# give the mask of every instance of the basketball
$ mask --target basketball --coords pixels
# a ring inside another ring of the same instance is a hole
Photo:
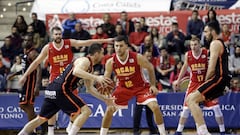
[[[113,82],[109,84],[105,85],[101,85],[101,84],[97,82],[96,81],[95,86],[97,90],[100,94],[107,95],[111,94],[115,86],[115,83]]]

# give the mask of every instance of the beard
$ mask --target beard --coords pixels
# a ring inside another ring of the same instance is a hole
[[[57,38],[53,41],[58,44],[61,43],[61,38]]]

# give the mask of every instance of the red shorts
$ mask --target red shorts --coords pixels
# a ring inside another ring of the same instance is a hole
[[[116,99],[114,103],[122,108],[126,108],[128,106],[128,102],[131,98],[136,97],[136,99],[137,103],[146,105],[146,104],[150,102],[147,102],[147,100],[152,101],[157,101],[156,96],[150,92],[149,91],[150,86],[140,87],[135,87],[130,89],[124,88],[126,87],[117,86],[112,95],[113,97],[114,95]],[[149,100],[150,99],[152,100]]]
[[[194,82],[190,82],[187,90],[185,95],[184,102],[184,107],[187,107],[186,100],[187,96],[194,91],[198,89],[198,87],[203,83]],[[217,105],[219,103],[218,100],[219,99],[214,99],[216,100],[206,101],[204,102],[204,106],[209,107]]]

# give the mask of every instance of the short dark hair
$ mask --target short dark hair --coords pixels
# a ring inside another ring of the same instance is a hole
[[[212,29],[217,33],[215,34],[220,34],[221,30],[219,24],[215,21],[211,21],[209,22],[204,26],[207,26]]]
[[[89,55],[93,55],[97,52],[101,52],[102,49],[102,45],[101,45],[97,43],[93,43],[88,49],[88,53]]]
[[[54,26],[51,30],[52,33],[54,30],[58,31],[62,31],[62,29],[58,26]]]
[[[123,41],[127,44],[129,43],[128,40],[128,38],[126,36],[120,35],[116,37],[115,37],[114,41],[118,42]]]
[[[35,12],[34,12],[31,14],[37,17],[37,13]]]

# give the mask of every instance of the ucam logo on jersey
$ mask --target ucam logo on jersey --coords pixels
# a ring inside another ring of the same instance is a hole
[[[70,45],[65,45],[65,49],[68,49]]]
[[[132,58],[130,58],[129,61],[130,63],[134,63],[134,59]]]

